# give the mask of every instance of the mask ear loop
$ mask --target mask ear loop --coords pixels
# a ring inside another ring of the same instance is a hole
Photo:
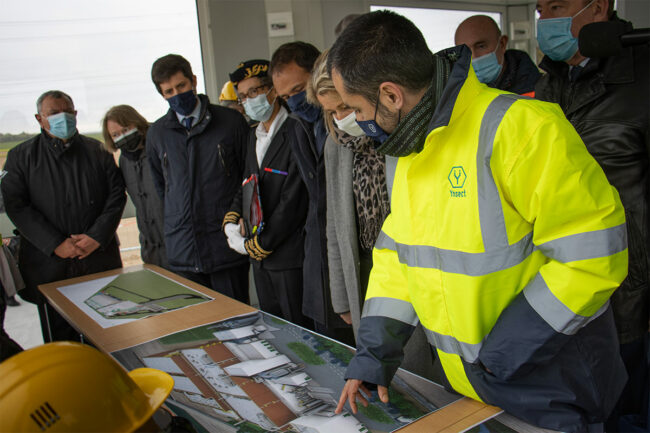
[[[572,19],[576,17],[593,4],[595,0],[593,0],[589,3],[578,12],[570,18],[572,18]]]
[[[380,91],[381,89],[379,87],[377,94],[376,102],[375,107],[375,111],[373,119],[376,123],[376,118],[377,114],[379,99],[380,95]]]
[[[376,119],[378,107],[380,93],[380,89],[378,89],[377,97],[375,107],[375,111],[373,119],[374,122],[376,122]],[[398,120],[397,124],[398,126],[401,120],[401,109],[399,109],[398,112]],[[355,117],[356,119],[356,115],[355,113]]]
[[[265,93],[265,96],[269,96],[268,95],[272,90],[274,90],[274,87],[275,86],[271,85],[269,90]],[[269,104],[273,106],[277,100],[278,96],[276,92],[276,95],[274,99],[271,103]],[[267,100],[268,102],[268,99]]]

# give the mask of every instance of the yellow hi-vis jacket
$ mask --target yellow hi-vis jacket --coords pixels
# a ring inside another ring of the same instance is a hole
[[[464,47],[433,117],[423,150],[399,159],[387,158],[387,176],[392,212],[386,219],[373,253],[373,264],[358,336],[357,354],[350,364],[346,377],[387,386],[401,360],[403,346],[419,320],[436,351],[449,386],[465,396],[498,406],[534,424],[558,430],[573,431],[604,420],[615,403],[625,380],[608,299],[627,274],[627,247],[624,212],[618,195],[557,105],[518,97],[478,83]]]

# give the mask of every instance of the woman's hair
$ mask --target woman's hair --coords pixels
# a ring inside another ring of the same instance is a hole
[[[306,88],[306,96],[309,103],[316,106],[321,107],[321,105],[316,96],[332,92],[338,95],[327,69],[327,61],[329,50],[324,50],[316,60],[314,64],[310,79]],[[331,133],[333,126],[333,116],[323,111],[323,115],[328,133]]]
[[[149,125],[145,118],[140,114],[130,105],[118,105],[109,109],[102,120],[102,132],[104,140],[104,148],[110,152],[116,152],[116,148],[113,140],[107,129],[107,122],[111,120],[124,127],[131,125],[137,128],[142,135],[145,136]]]

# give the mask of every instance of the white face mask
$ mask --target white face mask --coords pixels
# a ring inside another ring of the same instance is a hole
[[[274,105],[269,103],[267,99],[267,94],[261,94],[253,98],[247,98],[243,103],[245,111],[251,119],[262,122],[266,122],[271,116],[273,111]]]
[[[358,137],[364,135],[363,131],[356,121],[356,115],[354,111],[339,121],[334,115],[333,119],[337,127],[344,132],[351,136]]]

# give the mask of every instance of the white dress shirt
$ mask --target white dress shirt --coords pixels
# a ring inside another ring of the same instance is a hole
[[[256,153],[258,165],[261,169],[261,163],[276,133],[287,118],[288,116],[288,112],[282,105],[270,127],[268,133],[265,129],[263,122],[259,123],[256,129],[256,135],[257,139],[256,146]]]

